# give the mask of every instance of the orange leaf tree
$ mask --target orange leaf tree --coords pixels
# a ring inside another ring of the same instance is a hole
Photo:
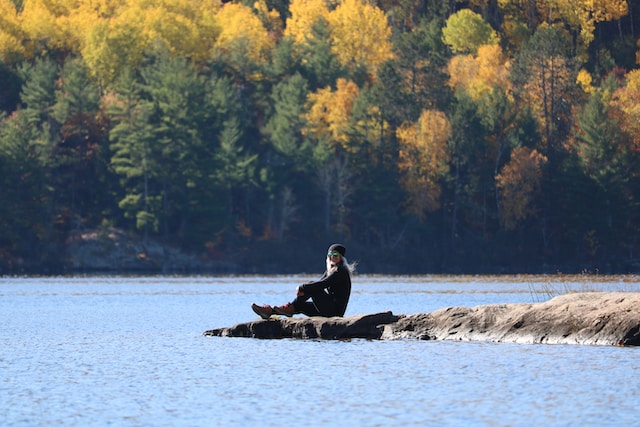
[[[537,212],[535,204],[536,196],[540,194],[542,178],[542,170],[547,158],[536,150],[525,147],[512,150],[510,161],[502,169],[496,178],[501,201],[500,206],[500,220],[505,229],[514,229],[520,222],[528,217],[534,217]]]

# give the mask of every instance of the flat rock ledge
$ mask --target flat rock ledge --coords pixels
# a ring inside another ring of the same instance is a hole
[[[243,337],[266,339],[293,338],[304,339],[346,340],[355,338],[392,340],[403,339],[471,341],[490,341],[495,342],[633,346],[640,346],[640,293],[622,292],[590,292],[561,295],[545,302],[528,304],[496,304],[473,307],[451,307],[424,314],[395,315],[391,312],[330,318],[309,317],[276,318],[239,324],[232,327],[215,329],[204,332],[204,336]]]

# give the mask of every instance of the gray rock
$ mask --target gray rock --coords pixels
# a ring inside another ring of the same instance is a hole
[[[262,320],[239,324],[232,327],[215,329],[204,332],[205,336],[243,337],[269,339],[283,338],[322,339],[335,340],[356,338],[379,339],[382,333],[380,326],[395,322],[400,318],[390,312],[385,312],[376,314],[326,318],[322,317],[312,317],[272,318],[268,320]]]
[[[99,229],[75,230],[70,235],[67,241],[66,255],[69,270],[73,272],[131,272],[142,273],[200,272],[204,271],[217,272],[233,272],[238,268],[232,261],[216,260],[183,252],[177,248],[152,239],[145,242],[139,237],[117,228]]]
[[[263,320],[239,324],[229,328],[222,328],[206,331],[203,335],[214,336],[264,338],[339,339],[363,338],[370,339],[410,339],[433,340],[484,341],[524,343],[573,344],[631,346],[640,346],[640,293],[617,292],[613,293],[590,292],[586,293],[574,293],[556,297],[546,302],[531,304],[498,304],[473,307],[451,307],[424,314],[398,315],[388,312],[366,315],[326,318],[319,317],[287,318]]]
[[[611,293],[591,292],[589,293],[574,293],[556,297],[546,302],[533,304],[519,304],[487,305],[470,308],[466,307],[452,307],[438,310],[432,313],[407,316],[392,325],[386,325],[381,339],[411,338],[440,340],[485,341],[523,343],[574,344],[636,346],[640,345],[640,293],[627,293],[623,292]]]

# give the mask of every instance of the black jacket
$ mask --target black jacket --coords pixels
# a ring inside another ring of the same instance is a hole
[[[318,281],[311,282],[300,286],[300,290],[306,295],[312,296],[320,292],[327,293],[334,304],[335,312],[330,314],[337,316],[343,316],[346,310],[350,296],[351,288],[351,282],[349,270],[341,262],[334,271],[329,274],[325,273]]]

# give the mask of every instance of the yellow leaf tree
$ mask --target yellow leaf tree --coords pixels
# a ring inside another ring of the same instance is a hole
[[[489,93],[498,86],[508,92],[511,85],[509,77],[509,72],[510,62],[505,58],[499,45],[495,44],[485,45],[479,47],[476,55],[458,55],[453,57],[448,64],[449,84],[454,90],[462,90],[474,100],[477,101],[480,97]]]
[[[21,26],[26,38],[35,50],[59,50],[74,53],[79,53],[84,44],[87,34],[99,20],[109,18],[123,4],[123,0],[100,0],[93,2],[74,0],[25,0],[20,15]]]
[[[424,110],[417,123],[405,123],[398,128],[396,133],[400,147],[399,152],[399,169],[402,174],[401,184],[407,193],[406,207],[408,212],[423,220],[426,214],[439,208],[441,190],[440,179],[442,175],[448,171],[449,153],[447,147],[447,141],[451,133],[451,125],[444,113],[436,110]]]
[[[309,108],[306,118],[308,124],[306,133],[312,135],[317,139],[327,142],[330,147],[341,147],[347,151],[354,151],[358,149],[350,144],[349,132],[353,106],[359,93],[359,88],[354,82],[344,79],[338,79],[335,92],[329,86],[309,95],[308,99],[309,103]]]
[[[454,53],[470,53],[475,54],[481,45],[496,44],[499,42],[499,37],[496,31],[478,14],[469,9],[462,9],[449,17],[446,22],[445,26],[442,30],[442,39],[445,44],[449,46]]]
[[[15,3],[11,0],[0,0],[0,61],[7,63],[12,63],[18,60],[25,55],[25,48],[21,41],[25,38],[23,33],[16,9]]]
[[[132,9],[128,9],[115,18],[101,20],[88,32],[86,40],[81,52],[85,61],[91,72],[95,76],[102,82],[107,84],[111,82],[127,67],[135,68],[143,58],[144,51],[149,47],[149,40],[145,38],[144,27],[144,15]]]
[[[345,221],[348,211],[348,201],[353,191],[353,186],[349,184],[353,176],[352,165],[353,153],[357,152],[360,148],[352,137],[354,105],[359,95],[359,88],[354,82],[342,78],[337,80],[335,91],[328,87],[309,94],[307,101],[307,113],[305,117],[306,126],[301,130],[302,135],[313,144],[313,162],[316,168],[316,178],[325,200],[324,207],[325,229],[329,230],[332,216],[335,220],[334,229],[343,234],[349,232]]]
[[[238,3],[226,3],[218,12],[216,16],[217,21],[220,28],[220,33],[216,41],[215,46],[221,54],[227,55],[232,52],[236,55],[242,56],[256,63],[260,63],[265,62],[268,58],[268,54],[272,49],[275,43],[272,35],[270,35],[260,19],[250,8]]]
[[[612,100],[612,105],[619,113],[621,130],[629,137],[636,151],[640,151],[640,70],[632,70],[625,76],[625,84],[619,88],[613,93]]]
[[[552,23],[563,22],[577,35],[579,52],[582,58],[586,58],[587,49],[594,38],[595,25],[600,22],[617,20],[625,16],[629,13],[627,0],[498,0],[498,6],[507,14],[513,17],[515,13],[522,13],[521,20],[526,20],[531,29],[540,22]]]
[[[378,67],[383,63],[393,57],[391,38],[391,29],[388,24],[386,15],[382,10],[367,3],[362,0],[344,0],[334,10],[329,13],[328,19],[332,33],[333,51],[343,65],[352,71],[360,67],[365,67],[374,76]]]
[[[57,19],[69,14],[68,7],[55,0],[25,0],[23,6],[22,12],[20,13],[21,25],[27,39],[35,43],[41,43],[51,49],[66,49],[68,44],[65,39],[64,31]]]
[[[627,0],[538,0],[538,9],[543,18],[549,22],[560,19],[567,23],[574,31],[578,32],[582,46],[586,49],[593,40],[594,36],[595,24],[600,22],[616,20],[628,14],[628,7]]]
[[[211,51],[218,34],[216,13],[220,6],[216,3],[187,0],[93,0],[89,1],[73,0],[25,0],[23,10],[17,15],[23,40],[31,44],[23,46],[23,50],[28,55],[37,50],[49,50],[53,49],[82,54],[92,73],[104,83],[109,83],[124,66],[136,67],[145,50],[159,42],[172,53],[181,55],[195,61],[204,61],[210,58]],[[3,39],[2,34],[8,30],[0,30],[0,44]]]
[[[320,19],[328,19],[329,11],[325,0],[292,0],[289,9],[291,16],[287,19],[284,34],[286,36],[292,37],[295,43],[300,44],[304,43],[308,38],[312,37],[312,26]]]
[[[513,94],[510,73],[511,62],[503,54],[500,46],[496,44],[480,45],[476,55],[462,55],[454,56],[448,64],[449,80],[449,85],[455,92],[458,99],[468,98],[474,103],[486,130],[484,154],[487,160],[492,159],[493,170],[492,175],[496,175],[503,162],[503,157],[508,154],[508,147],[512,144],[510,136],[517,125],[517,111]],[[496,203],[500,202],[496,191]],[[476,164],[483,164],[476,159]],[[490,163],[486,163],[487,169]]]

